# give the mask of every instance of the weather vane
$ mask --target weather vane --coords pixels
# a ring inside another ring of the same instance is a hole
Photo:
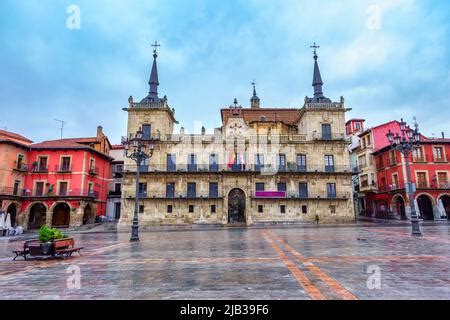
[[[160,43],[159,45],[156,40],[155,43],[151,45],[151,46],[155,48],[153,51],[155,55],[156,53],[157,55],[157,47],[160,47]]]
[[[317,55],[316,50],[317,49],[321,47],[317,45],[316,45],[315,41],[312,46],[309,47],[314,49],[313,53],[315,54],[313,55]]]

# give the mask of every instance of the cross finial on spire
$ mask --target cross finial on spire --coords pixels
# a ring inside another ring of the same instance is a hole
[[[317,55],[316,49],[320,48],[320,46],[319,46],[314,42],[312,46],[309,47],[314,49],[313,54],[314,52],[314,56],[316,59]]]
[[[153,55],[157,55],[157,47],[160,47],[160,44],[156,43],[158,42],[156,40],[155,43],[150,46],[154,47],[153,53],[155,54]]]

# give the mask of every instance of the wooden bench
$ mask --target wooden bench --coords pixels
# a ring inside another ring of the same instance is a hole
[[[15,250],[12,252],[16,255],[13,259],[13,262],[18,257],[22,256],[27,261],[27,255],[31,257],[40,258],[51,258],[60,257],[64,258],[69,257],[75,252],[81,255],[81,251],[84,247],[75,247],[75,242],[73,238],[67,238],[63,239],[55,240],[52,242],[48,252],[43,252],[41,244],[42,244],[38,239],[34,239],[25,241],[24,245],[22,250]]]
[[[75,242],[73,238],[69,238],[65,239],[61,239],[53,241],[54,249],[54,255],[57,257],[69,257],[75,252],[76,252],[80,255],[82,255],[80,251],[84,248],[82,247],[75,247]]]
[[[21,250],[13,250],[13,253],[17,255],[13,258],[13,261],[17,259],[15,258],[22,257],[26,260],[27,259],[25,255],[30,254],[30,249],[29,245],[35,243],[39,244],[40,243],[38,239],[31,239],[33,240],[28,240],[24,242],[23,249]]]

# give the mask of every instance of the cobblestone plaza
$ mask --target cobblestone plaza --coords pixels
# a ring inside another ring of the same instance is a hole
[[[141,242],[129,243],[129,233],[74,233],[77,244],[85,247],[83,255],[64,260],[26,261],[19,259],[13,261],[11,251],[21,247],[22,241],[0,243],[0,292],[2,299],[229,299],[447,299],[450,295],[450,245],[449,228],[447,224],[422,225],[423,237],[412,237],[409,225],[384,226],[360,223],[353,225],[326,227],[321,226],[262,228],[224,228],[201,230],[150,231],[140,233]],[[79,274],[79,282],[73,278]]]

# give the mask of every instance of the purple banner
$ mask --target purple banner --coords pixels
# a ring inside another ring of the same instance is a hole
[[[255,197],[260,198],[286,198],[286,192],[284,191],[256,191],[255,193]]]

